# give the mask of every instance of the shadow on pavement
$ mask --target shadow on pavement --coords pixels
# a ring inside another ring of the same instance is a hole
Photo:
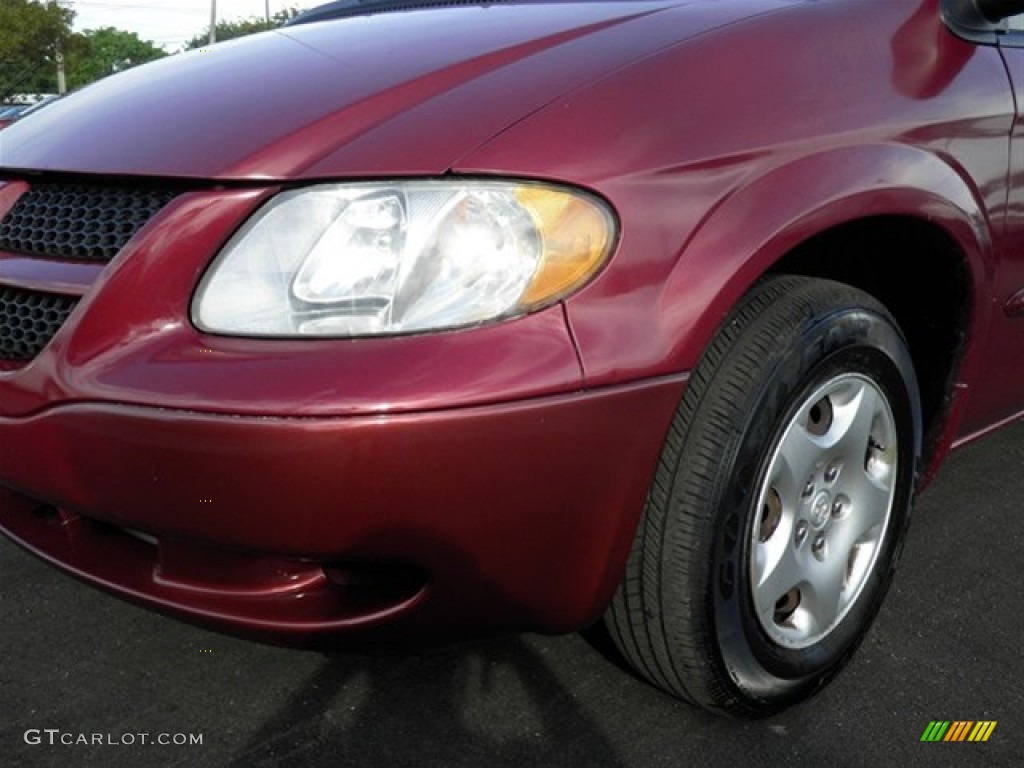
[[[310,766],[362,765],[439,767],[553,765],[566,760],[596,768],[624,765],[600,730],[547,667],[543,658],[518,639],[505,639],[448,649],[408,658],[335,657],[326,661],[280,706],[275,714],[254,731],[231,765],[238,768],[287,764]]]

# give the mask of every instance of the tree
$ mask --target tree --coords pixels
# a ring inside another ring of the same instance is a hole
[[[288,8],[274,14],[268,24],[265,18],[253,17],[231,21],[219,21],[216,26],[216,42],[221,42],[276,28],[301,13],[297,8]],[[191,39],[184,45],[187,50],[202,48],[209,44],[209,35],[208,31]]]
[[[66,55],[66,64],[69,88],[76,88],[115,73],[168,55],[154,44],[139,38],[137,34],[109,27],[96,30],[88,30],[80,35],[75,35]]]
[[[57,54],[71,37],[71,28],[74,12],[55,3],[45,3],[32,0],[1,0],[0,5],[0,102],[9,100],[14,94],[55,92],[57,88]]]

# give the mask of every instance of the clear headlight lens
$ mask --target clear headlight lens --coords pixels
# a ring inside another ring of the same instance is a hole
[[[518,315],[557,301],[584,284],[606,262],[615,241],[615,219],[606,205],[595,197],[576,190],[542,184],[453,180],[322,185],[283,193],[264,206],[225,247],[203,279],[192,305],[193,321],[203,331],[237,335],[350,337],[408,333],[455,328]]]

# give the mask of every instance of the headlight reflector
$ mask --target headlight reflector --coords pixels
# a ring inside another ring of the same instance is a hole
[[[615,240],[615,219],[606,204],[589,194],[553,185],[474,180],[448,180],[323,185],[281,193],[258,211],[223,250],[204,277],[193,302],[193,321],[202,331],[257,336],[371,336],[451,329],[518,315],[559,300],[587,282],[607,260]]]

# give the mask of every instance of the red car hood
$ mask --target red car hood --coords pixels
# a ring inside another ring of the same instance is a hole
[[[536,3],[438,8],[300,25],[171,57],[100,81],[0,133],[0,167],[61,172],[222,179],[282,179],[443,173],[460,158],[518,120],[577,87],[654,50],[763,10],[773,3],[739,0],[729,3],[670,1]]]

